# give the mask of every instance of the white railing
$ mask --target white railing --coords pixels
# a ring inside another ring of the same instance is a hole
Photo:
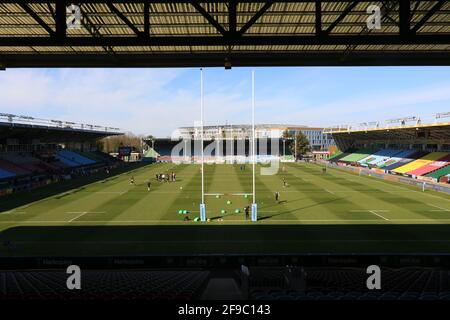
[[[119,134],[122,133],[121,128],[110,127],[88,124],[77,123],[66,121],[46,119],[36,118],[28,116],[17,115],[2,113],[0,113],[0,123],[18,124],[22,124],[34,126],[40,126],[54,128],[58,128],[80,130],[100,132],[113,133]]]
[[[416,116],[410,117],[405,117],[396,119],[392,119],[381,121],[376,121],[353,124],[337,125],[329,127],[324,129],[323,133],[326,134],[326,133],[331,134],[336,133],[356,131],[377,130],[381,130],[396,129],[406,127],[431,126],[431,125],[450,124],[450,112],[435,114],[431,116],[421,117]],[[446,122],[444,118],[449,118]]]

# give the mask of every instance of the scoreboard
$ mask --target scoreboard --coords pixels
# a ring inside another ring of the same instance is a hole
[[[132,147],[124,146],[122,146],[118,148],[118,153],[119,157],[121,157],[130,156],[132,151]]]

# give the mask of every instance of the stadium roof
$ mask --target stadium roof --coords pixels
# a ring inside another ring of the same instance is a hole
[[[450,65],[450,0],[407,0],[385,1],[361,0],[290,0],[278,1],[246,0],[236,1],[210,0],[198,1],[176,0],[80,0],[76,1],[56,0],[2,0],[0,4],[0,67],[181,67],[192,66],[337,65]],[[367,29],[368,5],[378,5],[382,12],[381,29]],[[79,7],[69,6],[69,20],[76,28],[67,28],[66,6],[73,3]],[[79,29],[77,23],[77,7],[80,11]]]
[[[20,138],[39,139],[46,142],[49,139],[54,142],[72,140],[94,139],[109,136],[123,134],[119,128],[106,127],[88,124],[81,124],[72,122],[56,120],[51,120],[36,118],[28,116],[24,116],[0,113],[0,139],[13,139]]]
[[[428,124],[398,125],[389,127],[377,128],[341,130],[327,130],[326,133],[331,133],[336,143],[341,150],[345,150],[350,147],[356,142],[400,144],[450,144],[450,122],[437,122],[439,123]]]
[[[255,124],[255,128],[258,129],[314,129],[318,129],[322,130],[324,128],[316,128],[310,127],[303,125],[299,125],[277,124]],[[222,129],[243,129],[243,130],[252,128],[252,124],[221,124],[217,125],[206,125],[204,126],[204,130],[221,128]],[[201,127],[196,127],[190,126],[192,127],[180,127],[177,129],[186,130],[193,130],[198,128],[199,129]]]

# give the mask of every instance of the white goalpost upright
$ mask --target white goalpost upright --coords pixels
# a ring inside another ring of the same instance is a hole
[[[255,73],[253,69],[252,72],[252,170],[253,168],[252,173],[253,197],[251,220],[253,221],[257,221],[257,213],[256,192],[255,186],[256,164],[256,143],[255,120]]]
[[[206,220],[206,208],[204,198],[204,134],[203,111],[203,107],[204,109],[203,100],[203,70],[201,67],[200,72],[200,98],[201,126],[201,161],[201,192],[200,215],[200,220],[203,222],[207,221]]]

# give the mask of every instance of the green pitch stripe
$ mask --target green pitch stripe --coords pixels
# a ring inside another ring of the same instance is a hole
[[[271,177],[267,179],[277,179],[281,195],[281,200],[287,200],[286,204],[287,210],[284,212],[293,214],[298,221],[305,220],[312,220],[316,219],[325,221],[330,220],[350,220],[352,219],[369,220],[374,218],[370,213],[350,214],[348,208],[354,206],[355,209],[359,209],[359,206],[353,204],[344,197],[334,195],[323,190],[322,186],[322,181],[312,176],[306,176],[302,169],[293,170],[286,166],[286,172],[281,171],[278,175]],[[300,192],[294,195],[287,193],[283,193],[283,191],[288,191],[293,189]],[[282,179],[285,178],[289,187],[282,188]]]
[[[120,181],[118,186],[124,191],[100,205],[91,208],[92,212],[102,212],[98,214],[87,214],[76,220],[78,221],[89,220],[95,220],[104,221],[117,219],[122,220],[121,215],[125,215],[130,219],[137,219],[136,214],[141,215],[145,218],[154,214],[163,203],[162,201],[158,201],[160,195],[152,194],[152,191],[163,190],[167,190],[170,183],[161,183],[156,181],[155,176],[156,173],[165,173],[173,171],[177,171],[179,176],[184,170],[188,170],[188,166],[181,166],[175,169],[175,165],[170,165],[164,164],[162,165],[156,165],[150,170],[146,170],[134,176],[136,183],[130,186],[128,177]],[[142,191],[147,191],[147,181],[150,180],[152,184],[151,191],[143,194]]]
[[[364,176],[359,177],[349,173],[338,170],[329,170],[329,173],[325,174],[319,172],[321,169],[312,164],[307,170],[316,174],[317,177],[322,177],[327,181],[336,185],[335,190],[339,190],[349,188],[359,192],[347,195],[350,198],[355,199],[352,201],[362,203],[367,208],[381,208],[391,210],[383,216],[389,216],[393,215],[394,218],[408,218],[412,219],[425,218],[433,220],[442,218],[442,216],[432,211],[430,207],[426,202],[435,201],[426,196],[427,200],[421,198],[422,194],[414,192],[408,193],[391,192],[391,189],[408,190],[401,185]]]
[[[340,171],[336,172],[337,168],[331,171],[334,176],[343,177],[346,179],[352,179],[349,181],[355,190],[363,190],[366,192],[361,192],[362,197],[358,200],[364,202],[368,201],[375,202],[388,208],[398,216],[402,217],[403,216],[413,219],[418,218],[425,218],[433,220],[438,220],[447,217],[444,211],[432,211],[433,209],[428,203],[435,203],[436,199],[432,198],[429,194],[418,192],[404,193],[400,193],[390,192],[393,188],[404,189],[404,185],[400,185],[395,183],[376,179],[364,176],[356,176]]]
[[[38,202],[30,204],[14,211],[22,211],[26,214],[18,215],[13,212],[0,215],[0,220],[10,220],[12,218],[18,222],[25,221],[50,221],[55,220],[68,222],[79,216],[81,220],[83,212],[96,212],[103,211],[98,207],[103,203],[111,201],[123,192],[130,188],[128,181],[129,177],[124,175],[120,175],[112,177],[114,182],[102,184],[103,188],[101,193],[97,193],[97,185],[102,182],[97,182],[72,191],[64,195],[54,196]],[[154,166],[137,169],[131,172],[137,179],[150,170],[154,169]],[[119,194],[114,190],[120,190]]]
[[[184,215],[177,214],[179,210],[188,210],[190,219],[193,220],[194,218],[199,216],[199,207],[201,199],[201,176],[200,165],[197,164],[189,166],[189,171],[188,176],[182,190],[177,188],[178,192],[169,203],[168,209],[162,218],[162,220],[168,221],[172,220],[183,221]],[[215,173],[215,165],[205,165],[205,181],[204,179],[206,193],[208,191]]]

